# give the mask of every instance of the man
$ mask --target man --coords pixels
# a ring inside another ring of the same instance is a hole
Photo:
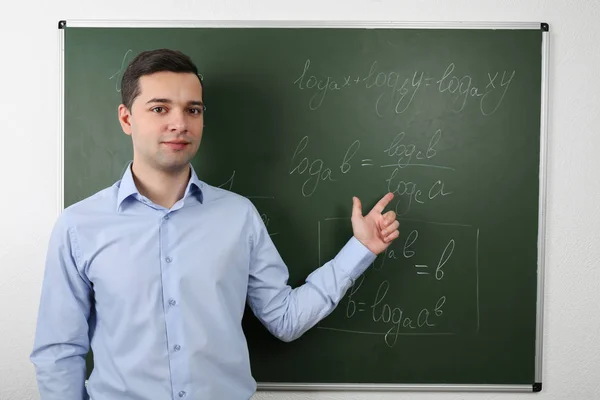
[[[331,312],[354,281],[399,234],[394,212],[381,213],[392,198],[390,192],[364,217],[359,199],[353,198],[352,220],[353,236],[334,258],[309,275],[304,285],[293,289],[287,284],[288,272],[253,204],[246,198],[200,181],[190,163],[201,143],[204,116],[203,89],[195,64],[184,54],[165,49],[140,53],[127,68],[122,77],[122,102],[117,111],[122,130],[133,139],[133,160],[117,183],[65,209],[55,224],[49,243],[34,347],[30,358],[35,365],[41,400],[81,400],[90,397],[94,400],[151,400],[184,399],[237,400],[250,398],[256,390],[241,322],[246,302],[270,332],[285,342],[296,339]],[[91,347],[94,353],[94,370],[85,389],[85,357]]]

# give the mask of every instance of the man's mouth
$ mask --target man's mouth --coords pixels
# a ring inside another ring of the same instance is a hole
[[[181,150],[185,148],[189,143],[190,142],[182,141],[169,141],[167,142],[163,142],[164,145],[173,150]]]

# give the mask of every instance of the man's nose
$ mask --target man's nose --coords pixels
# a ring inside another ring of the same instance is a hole
[[[173,109],[170,114],[169,127],[169,131],[174,132],[183,132],[187,130],[187,119],[185,113],[182,111],[177,109]]]

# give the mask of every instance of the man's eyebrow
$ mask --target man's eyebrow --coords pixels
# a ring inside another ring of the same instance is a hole
[[[166,98],[153,98],[146,102],[148,103],[145,104],[154,103],[172,103],[172,101]]]
[[[161,103],[172,104],[172,100],[165,98],[153,98],[149,100],[146,104],[155,103]],[[201,107],[205,106],[203,102],[198,100],[193,100],[188,102],[189,105],[201,106]]]

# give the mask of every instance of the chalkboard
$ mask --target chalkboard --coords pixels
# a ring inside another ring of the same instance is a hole
[[[310,272],[334,256],[352,234],[350,220],[352,196],[359,196],[366,211],[388,190],[396,194],[390,208],[398,213],[401,235],[348,292],[336,310],[298,340],[286,344],[269,335],[248,309],[243,324],[250,348],[252,371],[261,388],[286,389],[541,390],[541,358],[544,239],[547,24],[459,24],[440,26],[434,24],[254,23],[97,23],[62,21],[59,26],[62,38],[62,190],[64,208],[114,183],[132,157],[130,138],[121,132],[117,119],[121,73],[129,61],[142,50],[165,47],[182,50],[195,60],[205,83],[206,126],[202,144],[193,164],[201,179],[252,199],[290,271],[290,285],[301,285]]]

